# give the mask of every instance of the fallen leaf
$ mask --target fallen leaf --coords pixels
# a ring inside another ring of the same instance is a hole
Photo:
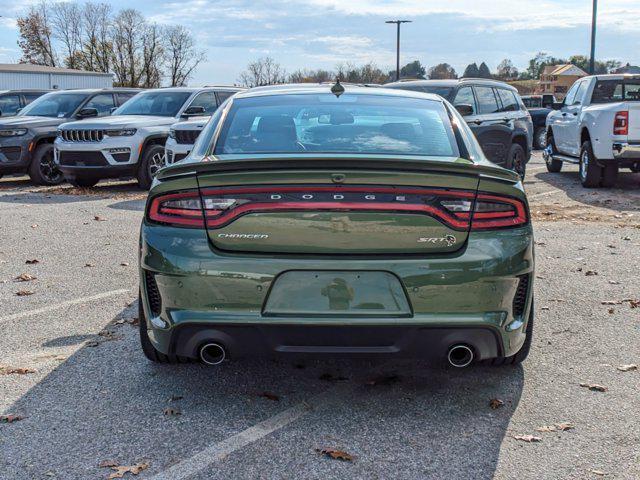
[[[105,460],[101,462],[100,462],[98,466],[102,468],[106,468],[117,467],[118,465],[119,464],[115,461],[111,460]]]
[[[605,392],[608,390],[607,387],[598,384],[580,383],[581,388],[582,387],[587,388],[592,391]]]
[[[615,313],[615,309],[611,308],[609,310],[608,308],[608,312],[609,314],[613,314]]]
[[[106,221],[106,219],[102,217],[96,215],[95,217],[94,215],[94,220],[99,222]]]
[[[121,262],[121,264],[119,265],[124,266],[129,266],[129,263],[127,262]]]
[[[531,435],[516,435],[512,437],[517,440],[529,443],[541,442],[543,438]]]
[[[39,260],[35,259],[30,259],[32,260],[27,260],[26,259],[25,264],[35,264],[40,263]]]
[[[563,422],[555,424],[558,430],[563,431],[565,431],[570,430],[574,428],[574,425],[570,423],[566,422]]]
[[[163,410],[163,414],[166,416],[176,416],[181,415],[181,411],[175,408],[168,407]]]
[[[33,373],[35,373],[35,370],[27,368],[19,367],[10,367],[0,366],[0,375],[9,375],[13,374],[22,375]]]
[[[629,302],[631,308],[636,308],[640,307],[640,300],[633,300],[631,299],[627,302]]]
[[[621,301],[617,301],[609,300],[607,301],[602,301],[601,304],[604,305],[619,305],[623,303]]]
[[[586,277],[587,276],[594,276],[598,275],[598,273],[597,271],[589,270],[585,272]]]
[[[16,292],[15,295],[20,296],[27,296],[32,295],[36,292],[33,291],[25,290],[20,290]]]
[[[502,400],[495,398],[493,399],[491,399],[489,403],[490,408],[495,410],[503,406],[504,406],[504,402]]]
[[[609,280],[609,284],[615,285],[619,285],[620,283],[619,281],[611,280]]]
[[[9,414],[7,415],[0,415],[0,423],[12,423],[18,421],[23,420],[25,417],[17,415],[13,415]]]
[[[99,342],[95,341],[89,341],[88,343],[87,341],[85,345],[88,347],[97,347],[99,344]]]
[[[21,274],[15,278],[16,281],[21,282],[25,282],[32,281],[37,279],[38,278],[27,273],[23,273]]]
[[[327,456],[333,459],[344,461],[353,461],[353,456],[348,453],[341,450],[330,448],[323,448],[321,449],[316,449],[316,452]]]
[[[117,478],[123,478],[126,473],[132,473],[133,475],[137,475],[149,467],[149,463],[140,463],[130,466],[115,466],[111,467],[114,472],[110,474],[108,478],[109,480]]]
[[[183,396],[179,395],[174,395],[170,397],[169,401],[173,401],[171,402],[182,400],[183,398]]]
[[[268,399],[272,401],[279,401],[280,399],[281,398],[277,395],[266,391],[261,393],[258,396]]]
[[[607,474],[604,471],[592,469],[588,469],[589,472],[599,476],[604,476]]]
[[[556,425],[551,425],[547,426],[543,426],[538,428],[536,428],[536,431],[545,433],[549,432],[553,432],[557,431],[557,428],[554,426]]]
[[[638,366],[635,364],[624,364],[626,365],[621,365],[617,367],[617,371],[618,370],[623,372],[634,371],[638,369]]]
[[[87,263],[83,266],[86,267],[94,267],[95,265],[91,263]]]

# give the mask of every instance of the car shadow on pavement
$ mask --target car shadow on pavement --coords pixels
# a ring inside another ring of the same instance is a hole
[[[618,174],[618,180],[613,188],[604,188],[590,189],[582,187],[577,171],[562,172],[558,173],[542,172],[536,174],[536,178],[551,186],[564,191],[569,198],[586,205],[606,208],[617,211],[640,211],[640,174],[627,172]]]
[[[255,361],[230,362],[220,367],[208,367],[198,364],[166,365],[147,362],[139,348],[133,308],[127,309],[60,364],[2,413],[23,416],[23,420],[0,425],[1,446],[0,471],[10,479],[53,478],[77,479],[105,478],[111,471],[98,465],[105,460],[124,466],[146,461],[150,468],[139,477],[143,479],[208,447],[325,391],[331,400],[276,433],[231,455],[212,467],[213,478],[253,478],[263,463],[265,478],[283,478],[276,475],[301,459],[315,478],[346,476],[350,478],[493,478],[502,445],[521,394],[524,380],[522,367],[495,368],[483,367],[455,370],[412,362],[325,361],[321,362]],[[357,460],[350,464],[328,460],[315,450],[322,447],[339,447],[356,456]],[[69,345],[65,338],[46,342],[44,347]],[[505,402],[499,409],[490,408],[492,398]]]

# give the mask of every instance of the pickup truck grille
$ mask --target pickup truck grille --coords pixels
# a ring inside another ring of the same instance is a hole
[[[71,130],[61,130],[61,136],[64,141],[71,142],[99,142],[103,140],[104,135],[104,131],[102,130],[76,129]]]
[[[194,144],[196,140],[200,133],[200,130],[175,130],[176,142],[179,144]]]

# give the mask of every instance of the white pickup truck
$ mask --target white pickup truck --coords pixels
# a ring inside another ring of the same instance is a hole
[[[580,164],[580,180],[584,187],[611,187],[615,184],[619,168],[629,168],[634,172],[640,172],[640,76],[608,74],[584,77],[573,84],[562,103],[553,105],[557,110],[550,113],[546,119],[547,139],[547,146],[543,154],[549,172],[559,172],[564,162]]]

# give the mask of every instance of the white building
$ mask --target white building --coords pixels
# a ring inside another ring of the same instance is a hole
[[[109,88],[113,86],[113,75],[109,73],[101,73],[37,65],[27,64],[0,64],[0,90],[29,89],[67,89],[90,88]]]

